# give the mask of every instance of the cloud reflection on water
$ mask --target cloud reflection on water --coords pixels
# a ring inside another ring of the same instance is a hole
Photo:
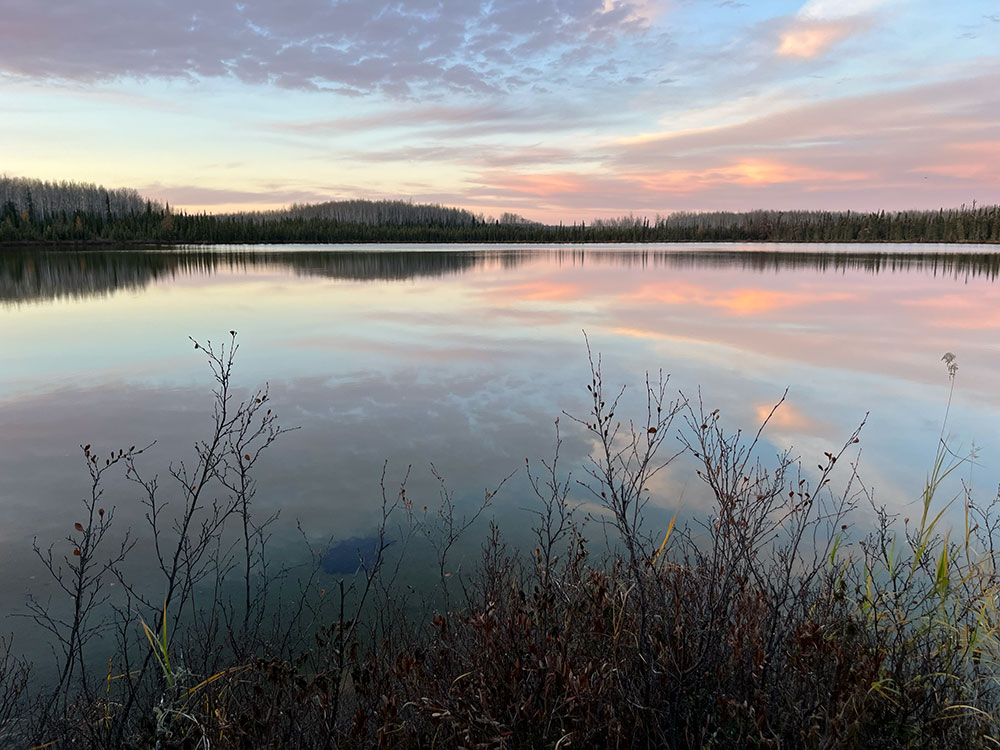
[[[784,246],[677,247],[426,249],[320,252],[295,248],[105,252],[6,251],[0,257],[0,505],[8,518],[0,531],[0,570],[16,571],[0,589],[0,608],[9,612],[28,585],[30,538],[59,540],[72,520],[85,476],[75,446],[86,441],[108,448],[159,439],[150,460],[162,463],[184,456],[207,418],[209,373],[186,337],[217,338],[233,327],[240,332],[239,383],[250,388],[267,379],[282,423],[303,427],[280,442],[260,479],[259,503],[284,513],[279,543],[294,551],[296,518],[317,542],[330,535],[365,536],[374,521],[372,502],[384,459],[398,469],[415,465],[413,496],[437,497],[427,466],[433,461],[461,496],[480,496],[484,486],[552,451],[552,422],[564,410],[580,415],[586,408],[587,361],[581,329],[604,355],[609,382],[640,383],[644,369],[665,368],[676,387],[721,408],[727,426],[753,428],[788,387],[791,394],[773,418],[766,453],[792,445],[807,466],[848,436],[869,410],[862,470],[881,500],[901,509],[912,501],[933,451],[948,387],[940,353],[955,350],[961,366],[951,429],[959,439],[982,446],[984,459],[972,478],[979,489],[996,487],[999,350],[987,327],[1000,308],[999,257],[923,247],[907,255],[888,255],[895,246],[837,248],[834,254]],[[706,495],[687,464],[662,476],[654,512],[668,517],[681,499],[686,514],[705,506]],[[495,514],[517,536],[529,491],[522,477],[504,489]],[[588,443],[567,427],[564,464],[579,471]],[[134,496],[118,488],[108,495],[122,506],[122,523],[143,525]],[[625,397],[635,413],[639,395],[633,388]]]

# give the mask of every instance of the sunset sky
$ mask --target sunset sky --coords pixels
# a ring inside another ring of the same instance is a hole
[[[0,174],[127,186],[190,211],[248,209],[343,198],[400,198],[462,206],[488,215],[510,210],[543,222],[691,210],[773,208],[896,209],[1000,203],[1000,7],[995,0],[763,0],[305,0],[222,2],[142,0],[0,1]]]

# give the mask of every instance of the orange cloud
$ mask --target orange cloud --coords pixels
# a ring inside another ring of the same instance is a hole
[[[758,185],[800,182],[840,182],[861,181],[869,178],[868,173],[826,170],[800,166],[772,160],[745,159],[720,167],[702,171],[677,170],[656,174],[639,173],[631,176],[645,189],[665,192],[699,189],[708,190],[721,184]]]
[[[752,289],[748,290],[736,290],[727,296],[716,300],[713,304],[734,313],[743,314],[750,314],[825,302],[843,302],[855,299],[855,295],[844,293],[830,293],[820,294],[785,292]]]
[[[661,285],[646,285],[633,295],[635,299],[652,300],[669,305],[689,305],[718,308],[733,314],[748,315],[769,312],[775,310],[828,302],[845,302],[855,300],[857,296],[847,293],[821,293],[776,291],[764,289],[746,288],[719,291],[711,288],[692,285],[671,285],[667,286]]]
[[[654,340],[665,338],[665,335],[659,332],[643,329],[628,327],[617,327],[611,330],[614,334],[631,338]]]
[[[780,56],[801,59],[811,59],[819,56],[848,36],[851,30],[849,26],[841,22],[811,22],[798,24],[781,34],[780,41],[776,54]]]
[[[750,184],[807,181],[837,181],[842,182],[868,179],[869,175],[863,172],[845,172],[824,170],[774,162],[762,161],[743,161],[732,166],[729,171],[739,181]]]
[[[809,432],[815,430],[818,423],[787,400],[779,405],[770,419],[769,425],[782,429],[804,432]],[[762,423],[768,416],[774,408],[774,404],[767,404],[763,403],[755,405],[754,410],[758,421]]]
[[[809,295],[761,290],[746,290],[735,292],[729,296],[715,300],[712,304],[734,313],[749,314],[802,305],[812,299]]]
[[[570,193],[584,190],[588,187],[585,176],[570,174],[525,174],[507,176],[505,180],[496,184],[498,188],[512,190],[537,196],[544,196],[562,193]]]
[[[662,332],[639,328],[618,326],[610,330],[616,335],[643,340],[666,341],[692,343],[693,344],[710,343],[702,339],[689,336],[680,335],[675,333],[667,334]]]

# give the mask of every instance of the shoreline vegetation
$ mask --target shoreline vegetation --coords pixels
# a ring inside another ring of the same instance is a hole
[[[276,519],[259,513],[254,472],[286,431],[271,410],[267,387],[245,394],[235,383],[236,332],[221,345],[194,343],[215,376],[212,428],[185,463],[177,460],[158,478],[147,447],[104,451],[81,445],[90,480],[86,498],[67,522],[67,539],[35,548],[42,567],[67,596],[53,604],[29,599],[26,614],[51,638],[57,669],[51,683],[41,684],[9,641],[0,642],[0,741],[6,746],[116,748],[684,748],[995,747],[1000,729],[1000,623],[996,539],[1000,537],[1000,509],[995,498],[981,505],[954,476],[971,458],[954,455],[946,439],[947,410],[925,487],[911,518],[895,519],[870,496],[856,466],[861,429],[819,458],[772,452],[761,438],[771,416],[754,432],[733,431],[699,398],[671,397],[664,374],[647,374],[630,421],[621,388],[604,382],[599,355],[589,358],[588,413],[556,419],[552,458],[522,465],[533,494],[531,547],[514,550],[488,515],[511,476],[494,482],[476,502],[459,502],[442,478],[437,500],[407,493],[408,471],[383,470],[372,504],[378,526],[353,575],[332,579],[321,573],[322,550],[310,548],[310,563],[293,571],[267,552]],[[652,529],[645,518],[658,474],[685,461],[715,499],[705,512]],[[121,530],[102,493],[114,476],[130,485],[147,512],[147,529]],[[586,464],[567,469],[559,447],[571,431],[595,446]],[[455,560],[460,537],[483,535],[480,559],[458,566]],[[430,589],[420,593],[405,584],[420,548]],[[135,580],[125,562],[137,554],[149,559],[154,575]],[[947,529],[942,516],[949,507],[965,519],[964,528]],[[958,364],[946,353],[950,405]]]
[[[630,216],[569,225],[545,225],[508,212],[497,220],[456,208],[391,201],[353,200],[294,206],[278,211],[223,214],[188,214],[148,200],[132,189],[110,190],[91,184],[49,182],[0,176],[0,245],[31,244],[85,245],[106,244],[145,244],[394,243],[620,243],[686,242],[935,243],[1000,243],[1000,206],[970,206],[932,211],[862,212],[811,211],[685,212],[651,218]]]

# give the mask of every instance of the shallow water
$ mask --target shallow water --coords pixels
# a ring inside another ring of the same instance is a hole
[[[490,512],[514,539],[522,538],[529,491],[523,463],[552,455],[555,418],[586,412],[589,375],[585,337],[603,356],[606,380],[640,388],[646,370],[671,373],[671,387],[720,409],[727,426],[754,429],[787,387],[788,395],[766,433],[768,453],[790,446],[808,468],[844,441],[867,415],[859,471],[878,501],[909,514],[933,456],[949,391],[942,353],[955,352],[960,367],[948,427],[957,450],[977,446],[981,460],[961,473],[982,497],[994,493],[999,478],[1000,260],[995,248],[970,246],[629,245],[598,247],[340,247],[308,246],[105,251],[2,250],[0,258],[0,613],[18,610],[26,594],[55,595],[30,551],[33,537],[62,551],[88,484],[79,444],[102,450],[158,441],[145,458],[150,469],[165,473],[169,462],[192,456],[191,445],[209,429],[211,373],[187,337],[221,342],[238,330],[237,385],[248,390],[269,381],[273,407],[284,425],[302,428],[281,438],[262,465],[257,503],[263,513],[280,509],[273,548],[290,559],[302,552],[297,521],[311,542],[370,536],[377,517],[378,481],[385,461],[393,482],[412,464],[409,497],[433,505],[439,493],[431,462],[463,503],[515,471]],[[654,525],[675,511],[694,514],[708,502],[689,461],[681,460],[658,478],[650,517]],[[110,482],[106,502],[118,506],[118,523],[142,531],[143,511],[128,484]],[[563,419],[563,464],[579,474],[590,444]],[[23,621],[4,620],[0,630],[24,630]]]

